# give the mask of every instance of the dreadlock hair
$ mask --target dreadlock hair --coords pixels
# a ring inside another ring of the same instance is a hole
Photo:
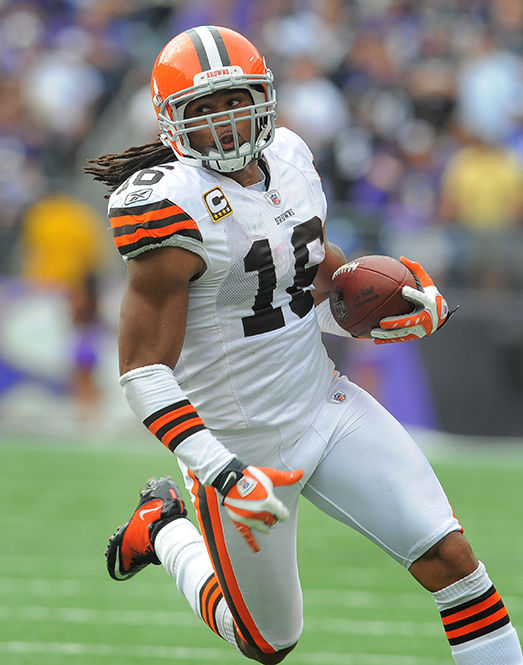
[[[92,175],[94,180],[102,182],[110,189],[104,198],[109,198],[110,194],[138,170],[145,169],[175,160],[175,154],[169,146],[165,146],[158,137],[155,141],[137,146],[130,147],[120,154],[109,153],[87,161],[94,166],[84,166],[83,171],[87,174]]]

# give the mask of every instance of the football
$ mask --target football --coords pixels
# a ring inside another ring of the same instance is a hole
[[[385,255],[370,255],[355,259],[341,267],[334,273],[329,297],[332,314],[339,325],[354,336],[362,338],[371,338],[370,331],[379,326],[379,321],[386,317],[407,314],[414,309],[414,305],[402,297],[402,287],[407,285],[417,289],[417,284],[411,271],[398,260]]]

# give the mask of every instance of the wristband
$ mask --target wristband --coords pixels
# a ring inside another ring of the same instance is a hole
[[[322,332],[333,334],[345,337],[352,337],[352,335],[339,326],[331,312],[329,299],[328,297],[315,307],[316,314],[319,326]]]
[[[202,484],[209,485],[234,457],[234,456],[205,426],[194,407],[185,395],[175,378],[172,370],[164,364],[155,364],[131,370],[120,377],[120,382],[127,400],[133,411],[149,430],[194,473]]]
[[[212,484],[224,498],[242,476],[247,465],[242,462],[237,458],[234,458],[216,477],[212,483]]]

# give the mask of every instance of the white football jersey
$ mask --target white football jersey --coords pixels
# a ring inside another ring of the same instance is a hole
[[[181,354],[175,369],[176,379],[209,428],[217,432],[264,428],[297,422],[305,429],[332,381],[334,368],[323,346],[311,295],[312,283],[324,255],[323,230],[326,214],[326,201],[309,149],[299,137],[287,129],[278,128],[274,142],[262,153],[270,176],[265,192],[243,187],[225,175],[175,162],[137,172],[113,193],[109,202],[109,212],[116,245],[126,261],[149,249],[167,246],[181,247],[201,255],[206,265],[206,272],[190,284],[186,334]]]

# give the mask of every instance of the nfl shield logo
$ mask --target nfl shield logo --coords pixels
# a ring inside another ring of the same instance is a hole
[[[255,479],[243,476],[237,483],[236,487],[241,497],[244,497],[251,493],[256,487],[258,483]]]
[[[281,198],[279,192],[276,190],[272,190],[266,194],[266,196],[271,203],[275,206],[280,206],[281,204]]]

